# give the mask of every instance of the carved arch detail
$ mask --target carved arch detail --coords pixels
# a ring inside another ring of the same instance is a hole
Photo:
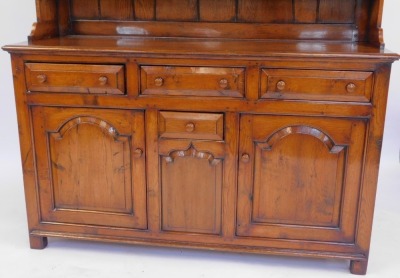
[[[272,150],[273,145],[285,137],[294,134],[301,134],[313,136],[319,140],[329,149],[330,153],[334,153],[336,154],[341,152],[345,147],[344,145],[337,145],[327,134],[320,130],[316,128],[308,126],[300,125],[292,126],[285,127],[275,132],[263,142],[257,142],[257,146],[264,150]]]
[[[57,132],[52,133],[53,138],[58,140],[63,139],[63,136],[70,130],[81,124],[89,124],[97,126],[107,134],[112,137],[117,141],[124,141],[126,140],[126,136],[121,136],[113,126],[105,121],[95,117],[91,116],[80,116],[70,119],[60,126]]]
[[[193,144],[191,143],[187,149],[185,150],[175,150],[171,151],[168,155],[164,156],[165,161],[168,163],[173,163],[176,158],[181,157],[192,157],[200,159],[206,159],[208,160],[210,165],[214,166],[220,163],[221,159],[219,159],[215,158],[213,154],[209,152],[205,151],[201,151],[197,150]]]

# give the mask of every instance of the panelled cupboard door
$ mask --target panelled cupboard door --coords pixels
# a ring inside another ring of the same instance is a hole
[[[354,243],[365,137],[366,125],[365,120],[330,118],[251,115],[243,115],[241,119],[237,221],[237,235],[241,236],[334,242]]]
[[[141,229],[147,229],[146,210],[146,197],[144,144],[144,116],[142,112],[79,108],[66,108],[32,107],[33,128],[35,143],[41,222],[118,227]]]
[[[225,150],[225,143],[220,141],[164,140],[160,140],[159,145],[160,169],[162,225],[161,230],[169,232],[206,234],[213,235],[221,235],[223,174]]]

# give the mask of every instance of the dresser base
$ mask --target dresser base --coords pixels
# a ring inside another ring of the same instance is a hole
[[[329,252],[322,252],[299,250],[292,250],[273,248],[267,248],[232,245],[216,245],[195,243],[181,242],[165,240],[152,240],[136,238],[115,237],[91,235],[84,234],[80,235],[74,234],[63,234],[44,232],[38,232],[36,231],[30,235],[30,245],[31,249],[41,250],[47,247],[48,243],[48,237],[68,239],[112,243],[128,244],[142,246],[152,246],[204,250],[221,252],[238,253],[244,253],[266,255],[293,257],[318,258],[321,259],[337,259],[350,260],[350,273],[358,275],[365,275],[367,270],[368,260],[361,254],[353,254]]]

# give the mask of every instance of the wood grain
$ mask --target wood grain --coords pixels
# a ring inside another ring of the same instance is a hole
[[[164,21],[164,20],[177,21],[196,21],[198,18],[198,8],[196,0],[165,0],[163,1],[157,1],[156,10],[156,19]],[[181,7],[178,9],[174,9],[170,7],[176,7],[177,6]]]
[[[162,246],[351,260],[350,272],[364,275],[367,270],[380,155],[391,64],[400,56],[382,49],[383,41],[381,25],[383,1],[353,0],[214,1],[70,0],[36,0],[38,21],[28,42],[2,48],[11,53],[30,243],[31,248],[42,249],[47,246],[47,237],[57,237]]]
[[[128,20],[132,20],[134,17],[134,11],[133,4],[132,0],[100,0],[100,10],[101,18],[106,19]]]
[[[199,21],[206,22],[230,22],[235,21],[236,17],[236,4],[235,0],[222,0],[218,1],[210,0],[199,0]]]
[[[350,144],[365,135],[366,127],[364,121],[331,119],[324,120],[285,116],[255,116],[247,115],[242,117],[239,152],[238,214],[237,233],[243,236],[281,238],[283,234],[286,239],[353,242],[355,229],[353,224],[356,219],[356,204],[350,201],[358,198],[360,184],[356,182],[362,175],[359,163],[363,155],[363,143]],[[308,150],[306,156],[301,153]],[[312,158],[309,156],[316,150]]]
[[[140,20],[154,20],[155,18],[155,11],[156,13],[155,4],[155,0],[134,0],[135,19]]]
[[[307,45],[308,40],[315,40],[327,42],[332,41],[349,41],[353,42],[355,39],[354,34],[356,30],[353,25],[339,24],[277,24],[261,23],[257,24],[245,23],[224,23],[206,22],[202,23],[200,29],[197,22],[173,22],[167,21],[160,25],[156,22],[122,22],[82,21],[75,21],[72,25],[73,33],[79,35],[117,36],[136,37],[140,38],[147,37],[198,38],[218,38],[264,40],[278,40],[279,44],[283,40],[303,40],[304,45]],[[218,46],[219,42],[209,43],[209,46]],[[242,44],[242,47],[251,47],[251,44]],[[208,47],[212,51],[212,47]],[[202,43],[196,42],[200,45]]]
[[[56,21],[57,9],[57,5],[55,1],[51,0],[36,0],[36,13],[38,22],[55,21]]]
[[[319,11],[319,22],[328,23],[354,23],[355,5],[355,0],[320,0]]]
[[[100,17],[99,2],[99,0],[87,0],[83,1],[79,0],[71,0],[71,14],[72,18],[85,19],[96,19]]]
[[[32,92],[39,91],[61,93],[59,92],[70,93],[97,94],[125,94],[125,76],[124,67],[121,65],[90,65],[68,64],[27,63],[25,66],[27,74],[26,77],[27,89]]]
[[[263,70],[261,77],[261,98],[288,99],[332,100],[366,102],[370,102],[373,79],[372,72],[321,71],[307,70],[278,70],[273,69],[269,70]],[[284,85],[281,87],[277,86],[280,81]]]
[[[171,231],[193,233],[220,234],[221,229],[221,212],[222,170],[223,165],[222,161],[214,162],[208,159],[208,155],[213,155],[202,151],[196,151],[193,147],[183,151],[179,150],[171,152],[168,157],[161,157],[161,164],[162,204],[162,229],[165,231]]]
[[[223,114],[199,113],[168,112],[163,111],[159,113],[158,129],[160,138],[184,138],[189,139],[212,140],[223,140],[224,134],[223,136],[224,127]]]
[[[113,111],[90,109],[73,109],[36,107],[33,111],[35,121],[33,125],[35,135],[39,137],[34,149],[37,156],[37,170],[40,185],[39,194],[42,198],[41,207],[41,213],[44,220],[59,223],[71,223],[144,229],[147,228],[145,194],[144,156],[135,156],[136,149],[144,150],[144,120],[142,114],[130,111]]]
[[[333,153],[318,139],[297,133],[293,135],[278,139],[270,149],[264,149],[261,144],[257,145],[254,165],[255,169],[253,215],[253,221],[260,223],[281,223],[279,224],[335,227],[339,226],[339,210],[341,202],[342,183],[343,177],[344,154],[343,149],[338,153]],[[319,131],[310,129],[310,135]],[[325,171],[326,167],[330,171]],[[302,159],[306,157],[311,159]]]
[[[317,22],[318,14],[317,7],[318,9],[318,0],[297,0],[295,1],[294,2],[294,18],[295,22],[304,23],[315,23]]]
[[[245,71],[241,68],[204,67],[200,67],[154,66],[141,66],[141,94],[148,95],[185,96],[183,95],[192,96],[233,97],[241,98],[244,94],[244,85]]]
[[[239,0],[238,5],[238,20],[244,22],[275,23],[285,23],[293,21],[293,11],[292,0],[283,0],[279,1],[271,0],[259,0],[255,1],[251,0]]]

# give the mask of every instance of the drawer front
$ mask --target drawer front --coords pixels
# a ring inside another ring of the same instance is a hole
[[[223,114],[195,113],[173,112],[159,112],[159,125],[158,129],[160,138],[180,138],[193,139],[216,140],[223,140],[223,131],[224,129]]]
[[[241,98],[244,96],[245,74],[245,70],[241,68],[198,67],[151,66],[141,66],[141,94],[145,95],[196,96],[226,97]]]
[[[36,63],[25,63],[27,89],[31,92],[43,92],[66,93],[99,94],[115,94],[120,95],[125,94],[125,88],[124,65],[97,65],[75,64],[58,64]]]
[[[295,99],[318,100],[347,101],[370,102],[373,77],[372,72],[333,71],[313,70],[297,70],[275,69],[263,69],[261,75],[261,98],[272,99]]]

